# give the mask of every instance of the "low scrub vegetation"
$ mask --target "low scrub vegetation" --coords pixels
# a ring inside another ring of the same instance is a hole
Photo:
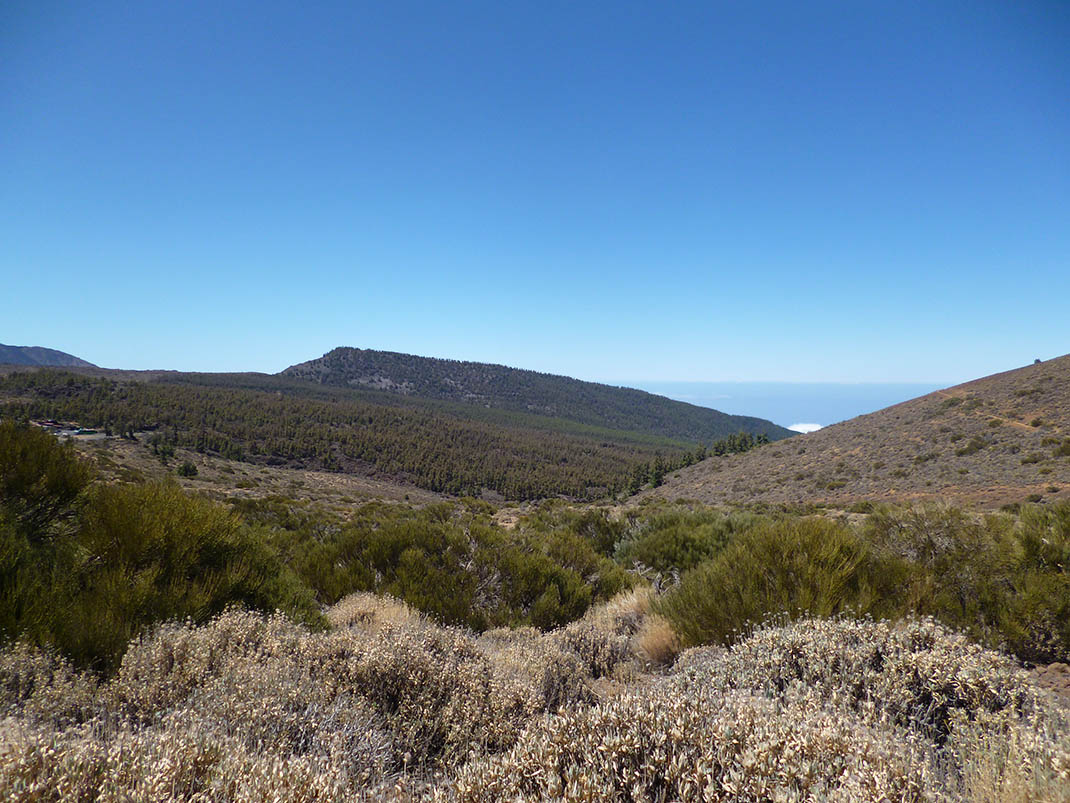
[[[229,507],[184,493],[174,485],[101,485],[71,450],[44,433],[9,423],[0,424],[1,549],[0,637],[56,646],[78,665],[113,670],[129,640],[157,622],[184,618],[201,623],[234,603],[265,612],[282,610],[297,620],[316,626],[322,609],[359,590],[389,594],[441,622],[475,629],[527,626],[548,630],[576,621],[592,606],[645,581],[666,592],[656,606],[685,644],[730,643],[770,616],[930,615],[989,646],[1006,649],[1027,662],[1070,661],[1070,505],[1026,505],[1015,512],[978,517],[951,508],[893,509],[869,507],[863,526],[785,512],[725,512],[697,505],[652,502],[620,516],[552,501],[539,505],[509,530],[497,525],[490,504],[471,500],[415,508],[379,502],[355,506],[345,517],[281,497],[236,501]]]
[[[652,671],[638,649],[648,602],[634,593],[592,610],[582,621],[556,631],[494,630],[482,634],[437,625],[398,602],[369,595],[349,596],[329,611],[330,630],[316,633],[283,617],[231,611],[203,625],[167,624],[133,642],[111,680],[78,672],[57,655],[20,645],[0,652],[0,792],[7,799],[40,801],[118,799],[250,801],[433,800],[640,800],[1065,801],[1070,777],[1070,732],[1066,712],[1010,661],[924,619],[893,624],[845,620],[809,620],[758,630],[726,651],[708,647],[687,651],[669,671]]]
[[[882,572],[865,541],[845,526],[819,517],[764,522],[745,531],[713,558],[684,574],[679,585],[667,594],[659,607],[688,644],[730,643],[749,628],[771,616],[831,616],[843,613],[872,614],[891,613],[895,579]]]
[[[478,801],[567,799],[740,801],[829,799],[846,801],[993,800],[1066,800],[1070,741],[1066,718],[1007,658],[984,650],[926,620],[895,625],[837,620],[806,620],[791,626],[760,629],[726,652],[705,648],[685,653],[673,674],[595,707],[566,711],[531,728],[508,753],[467,764],[449,784],[447,799]]]
[[[1022,665],[1070,660],[1070,504],[1026,505],[985,517],[948,507],[897,509],[868,504],[851,519],[772,509],[723,511],[695,504],[652,502],[622,511],[547,500],[503,528],[490,504],[470,499],[418,508],[374,502],[337,512],[279,497],[219,503],[166,484],[103,485],[71,449],[42,432],[0,421],[0,798],[22,800],[651,800],[1069,801],[1070,728],[1064,703],[1037,688]]]
[[[532,625],[546,630],[576,620],[592,605],[632,586],[637,580],[596,549],[590,540],[566,527],[544,532],[504,530],[492,524],[489,505],[473,501],[415,509],[375,502],[361,506],[346,520],[283,499],[238,502],[233,508],[182,492],[175,484],[107,485],[92,482],[92,473],[69,448],[43,432],[0,422],[0,640],[21,639],[55,647],[77,664],[108,672],[115,668],[128,641],[152,625],[167,620],[204,621],[235,604],[266,612],[280,610],[312,626],[321,620],[320,609],[357,590],[390,593],[447,624],[462,624],[478,630],[505,625]]]
[[[910,615],[930,615],[994,648],[1006,649],[1027,662],[1070,661],[1070,504],[1048,506],[1025,506],[1016,515],[1002,514],[977,517],[946,506],[904,510],[873,508],[864,525],[853,527],[823,518],[787,518],[755,524],[732,540],[719,554],[682,575],[679,585],[667,593],[658,606],[688,644],[729,644],[769,617],[827,616],[844,614],[894,618]]]
[[[70,450],[45,433],[0,421],[0,545],[0,637],[27,639],[56,646],[77,663],[107,670],[115,666],[128,640],[150,624],[177,617],[204,621],[235,602],[264,610],[282,609],[300,621],[313,622],[320,616],[311,594],[266,543],[255,537],[236,515],[214,503],[188,496],[174,485],[90,485],[91,473]]]

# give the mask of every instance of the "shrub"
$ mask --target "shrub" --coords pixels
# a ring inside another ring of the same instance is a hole
[[[20,426],[11,421],[0,421],[0,643],[19,637],[40,642],[47,641],[54,620],[65,604],[65,596],[72,572],[79,559],[75,535],[91,472],[77,457],[69,444],[61,444],[52,436],[36,428]]]
[[[60,444],[55,437],[35,427],[22,426],[10,420],[1,420],[0,425],[0,510],[17,535],[37,546],[67,535],[78,511],[78,504],[92,477],[90,469],[78,459],[70,444]]]
[[[176,472],[179,476],[186,477],[192,477],[198,475],[198,470],[195,464],[189,461],[185,461],[177,467]]]
[[[533,727],[507,755],[466,765],[448,785],[449,799],[461,801],[532,800],[663,800],[752,801],[782,799],[811,799],[913,801],[930,790],[925,764],[911,744],[866,726],[850,715],[825,710],[806,697],[782,702],[740,692],[723,695],[712,689],[697,689],[685,696],[661,687],[641,694],[633,692],[586,710],[564,712]]]
[[[206,621],[229,605],[240,604],[264,611],[280,608],[311,622],[319,616],[310,593],[267,546],[230,511],[215,503],[184,494],[176,485],[146,485],[142,486],[104,486],[97,489],[86,511],[78,542],[91,558],[78,570],[77,587],[68,609],[54,627],[55,641],[79,664],[91,664],[105,670],[115,667],[127,643],[145,627],[172,618]]]
[[[974,454],[988,446],[988,442],[980,437],[974,436],[966,445],[956,450],[956,456],[966,456]]]
[[[608,677],[620,665],[630,660],[632,656],[630,633],[621,633],[605,627],[596,621],[581,620],[573,623],[555,633],[556,640],[561,648],[574,654],[581,660],[584,672],[592,678]]]
[[[764,627],[733,645],[719,661],[689,662],[679,676],[684,689],[696,684],[720,688],[779,694],[796,685],[825,702],[845,706],[875,725],[886,718],[941,742],[949,735],[955,711],[999,710],[1010,709],[1020,711],[1039,704],[1021,669],[1008,657],[984,648],[926,618],[895,623],[864,620],[835,619],[831,620],[804,620],[781,626]]]
[[[696,800],[741,801],[808,799],[866,801],[972,800],[1065,802],[1070,768],[1070,722],[1014,663],[926,620],[900,623],[810,620],[759,630],[729,649],[689,649],[669,675],[650,676],[597,704],[581,659],[560,636],[529,629],[487,631],[481,636],[436,625],[392,600],[376,601],[362,594],[327,614],[340,627],[318,634],[279,617],[231,610],[206,625],[168,623],[130,647],[118,676],[103,686],[51,655],[20,646],[0,653],[0,798],[23,800],[314,800]],[[585,622],[608,633],[642,632],[650,598],[636,591],[590,611]]]
[[[387,734],[392,758],[387,763],[393,770],[452,765],[464,759],[470,751],[499,751],[511,746],[530,717],[568,705],[584,704],[592,699],[581,659],[552,638],[531,630],[494,632],[480,639],[460,629],[440,627],[391,599],[377,604],[368,594],[342,602],[327,618],[342,624],[327,634],[312,633],[280,616],[266,617],[234,610],[201,627],[169,623],[130,647],[106,696],[135,722],[155,722],[173,711],[198,710],[232,732],[236,726],[247,744],[268,746],[283,755],[309,750],[309,739],[322,737],[322,727],[341,728],[339,721],[354,723],[344,729],[348,740],[365,725]],[[370,619],[357,611],[372,612]]]
[[[622,569],[596,551],[590,540],[566,527],[536,531],[523,528],[508,532],[492,524],[484,509],[472,511],[447,502],[417,510],[374,502],[356,509],[348,522],[335,521],[279,500],[243,506],[259,520],[282,528],[270,540],[324,603],[331,604],[356,591],[371,591],[390,595],[445,623],[481,629],[506,625],[534,624],[547,630],[580,617],[593,602],[606,599],[634,582]]]
[[[605,556],[611,556],[617,543],[624,534],[627,527],[626,521],[611,518],[608,511],[602,507],[582,510],[550,501],[542,505],[531,514],[524,517],[518,525],[522,529],[531,529],[541,531],[563,530],[579,536],[587,540],[596,551]]]
[[[127,642],[142,630],[164,620],[189,617],[202,622],[234,603],[264,610],[281,609],[312,623],[319,615],[311,595],[261,536],[220,504],[185,495],[176,485],[88,486],[93,476],[68,446],[62,446],[42,431],[0,423],[0,481],[3,485],[0,514],[0,637],[53,645],[78,665],[109,671],[116,667]]]
[[[720,555],[683,575],[679,586],[665,595],[656,607],[671,623],[686,644],[730,643],[739,633],[775,614],[827,616],[850,610],[860,613],[886,611],[889,605],[882,597],[882,584],[893,582],[894,572],[878,566],[865,543],[842,525],[818,518],[801,518],[757,526],[736,539]]]
[[[0,651],[0,717],[19,715],[35,723],[59,728],[82,723],[94,717],[101,708],[98,694],[98,685],[94,677],[76,671],[65,659],[50,650],[44,650],[25,643],[18,643]]]
[[[743,512],[723,513],[709,509],[688,510],[684,507],[657,512],[634,525],[618,544],[614,556],[618,563],[628,567],[637,563],[661,573],[688,570],[717,554],[734,535],[752,526],[761,519],[757,515]]]
[[[1014,505],[1004,507],[1007,515],[991,515],[981,518],[951,507],[931,507],[904,511],[880,510],[865,523],[864,534],[879,552],[907,562],[909,568],[901,595],[907,609],[934,617],[992,647],[1006,647],[1025,661],[1057,661],[1070,659],[1070,631],[1062,624],[1070,618],[1069,567],[1070,563],[1070,504],[1063,503],[1046,507]]]
[[[1015,533],[1020,555],[1016,563],[1012,591],[1007,596],[1006,607],[1000,620],[1002,632],[1010,649],[1025,660],[1039,662],[1070,661],[1070,501],[1045,507],[1031,506],[1022,509],[1019,527]]]
[[[898,733],[902,743],[922,746],[925,756],[915,755],[916,766],[939,767],[939,788],[928,790],[936,799],[1065,801],[1070,768],[1070,724],[1066,712],[1030,682],[1030,677],[1004,655],[986,650],[926,619],[896,623],[837,620],[797,622],[787,627],[765,628],[726,652],[702,648],[683,654],[675,682],[683,695],[705,688],[768,695],[781,701],[801,694],[823,707],[859,717],[861,725]]]

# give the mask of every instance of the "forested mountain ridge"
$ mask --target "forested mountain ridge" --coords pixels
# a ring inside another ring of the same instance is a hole
[[[657,481],[668,472],[701,458],[706,447],[639,432],[627,432],[521,412],[392,394],[381,391],[317,385],[283,377],[258,374],[197,374],[108,371],[101,369],[53,369],[31,366],[0,369],[0,416],[18,420],[55,419],[101,429],[105,433],[147,443],[157,450],[180,448],[218,457],[265,465],[345,473],[410,485],[436,492],[458,495],[492,492],[509,499],[527,499],[558,495],[588,499],[615,494],[637,482]]]
[[[336,348],[319,358],[295,365],[280,372],[284,376],[333,386],[374,388],[402,395],[459,402],[571,420],[595,426],[646,433],[697,443],[706,443],[742,432],[766,435],[771,441],[791,436],[792,432],[764,419],[730,414],[673,400],[638,390],[582,381],[573,378],[491,364],[422,357],[400,353],[343,347]]]
[[[63,367],[95,367],[93,364],[70,354],[53,349],[37,346],[16,346],[0,344],[0,364],[13,365],[29,365]]]

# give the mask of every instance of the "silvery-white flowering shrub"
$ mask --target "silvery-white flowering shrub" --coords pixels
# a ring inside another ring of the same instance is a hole
[[[787,626],[762,628],[730,649],[702,648],[685,652],[672,675],[591,709],[567,711],[536,723],[507,754],[471,762],[437,792],[441,799],[472,800],[804,800],[913,801],[917,800],[1070,801],[1070,729],[1066,713],[1005,656],[981,648],[927,620],[896,624],[843,620],[805,620]]]
[[[587,660],[556,637],[530,629],[493,631],[480,637],[461,629],[438,626],[396,601],[363,594],[342,600],[327,616],[334,628],[317,634],[284,618],[231,610],[206,625],[169,623],[131,644],[115,677],[101,684],[52,655],[20,646],[0,652],[0,755],[0,799],[343,800],[417,794],[473,757],[501,752],[512,746],[532,719],[545,713],[584,707],[595,701]]]
[[[871,726],[890,727],[922,737],[930,746],[932,762],[940,768],[942,793],[967,799],[1070,801],[1070,715],[1059,701],[1037,687],[1028,674],[1006,655],[983,648],[927,618],[896,623],[844,619],[828,620],[815,619],[762,628],[729,649],[696,648],[681,655],[672,681],[685,696],[692,689],[745,690],[776,698],[802,691],[821,700],[824,706],[848,711]]]
[[[17,716],[58,727],[91,719],[100,709],[97,693],[97,681],[91,676],[74,670],[66,660],[57,654],[23,643],[17,643],[0,652],[0,717]]]
[[[298,655],[307,631],[280,614],[268,617],[240,610],[230,610],[203,627],[188,623],[167,623],[132,643],[122,658],[119,671],[108,689],[125,711],[149,717],[182,701],[197,687],[228,671],[232,662],[249,656]]]
[[[662,627],[650,613],[650,595],[633,591],[590,613],[581,622],[554,632],[497,629],[480,635],[434,624],[397,601],[362,594],[345,599],[326,615],[333,629],[316,634],[283,618],[231,611],[205,625],[169,624],[131,645],[115,678],[100,683],[51,654],[21,646],[0,650],[0,799],[24,801],[152,801],[549,800],[811,800],[876,801],[970,800],[1070,802],[1070,728],[1065,712],[1010,661],[928,621],[889,623],[814,620],[761,628],[729,649],[689,649],[668,671],[644,654],[643,639]]]
[[[870,709],[902,725],[920,729],[938,742],[946,738],[953,711],[1031,711],[1037,708],[1036,694],[1025,674],[1009,657],[984,648],[926,618],[895,623],[845,619],[810,619],[787,625],[760,629],[725,652],[717,651],[718,660],[705,662],[689,659],[682,661],[678,681],[682,688],[693,685],[752,690],[777,695],[792,686],[800,686],[821,697],[857,711]]]
[[[905,739],[893,731],[875,729],[848,713],[823,707],[815,696],[793,696],[780,700],[742,692],[681,694],[665,683],[617,698],[595,708],[566,712],[536,724],[507,755],[470,763],[438,791],[440,799],[468,801],[528,800],[711,801],[808,800],[812,799],[906,801],[936,799],[931,768],[919,740]]]

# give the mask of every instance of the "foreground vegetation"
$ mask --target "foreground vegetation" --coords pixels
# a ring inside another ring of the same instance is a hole
[[[72,450],[41,431],[6,422],[0,424],[0,637],[55,645],[80,666],[115,667],[128,641],[159,621],[188,618],[201,623],[233,603],[268,612],[279,610],[314,627],[323,608],[358,590],[390,594],[443,623],[481,630],[506,626],[560,627],[635,584],[651,584],[662,591],[656,605],[687,645],[727,644],[769,616],[931,616],[985,644],[1035,663],[1070,660],[1070,505],[1027,506],[1017,512],[975,516],[950,508],[874,511],[858,526],[833,518],[780,511],[721,511],[700,506],[654,503],[611,516],[608,508],[580,508],[561,502],[542,503],[507,530],[493,519],[493,506],[471,499],[416,508],[374,501],[353,507],[345,516],[281,497],[236,500],[227,505],[186,494],[173,484],[101,484]]]
[[[204,621],[233,603],[268,612],[279,610],[313,626],[320,618],[319,609],[354,591],[372,590],[395,594],[446,622],[480,628],[528,624],[549,628],[580,617],[593,602],[607,599],[635,580],[581,537],[563,530],[539,538],[527,533],[510,533],[490,524],[490,505],[473,501],[415,509],[378,503],[363,505],[347,521],[280,500],[238,502],[235,508],[184,493],[174,484],[100,485],[72,449],[39,430],[0,421],[0,636],[55,645],[78,664],[107,670],[116,665],[127,642],[149,625],[172,618]]]
[[[1009,660],[925,620],[891,624],[819,619],[760,629],[726,652],[705,647],[684,653],[670,671],[657,672],[644,645],[659,644],[640,595],[632,594],[563,629],[544,634],[528,629],[474,633],[437,626],[398,603],[368,595],[349,596],[328,612],[331,630],[316,634],[285,619],[231,611],[203,626],[171,624],[132,644],[114,677],[104,682],[73,670],[54,655],[20,647],[0,653],[0,794],[11,800],[400,800],[483,801],[514,800],[743,801],[828,799],[858,801],[1019,800],[1066,801],[1070,787],[1070,724],[1066,712]]]
[[[1022,664],[1070,660],[1070,505],[1032,506],[982,517],[950,508],[874,509],[855,523],[813,511],[733,510],[655,502],[622,510],[549,501],[533,507],[508,529],[496,523],[494,506],[471,499],[414,508],[371,501],[341,514],[281,497],[218,503],[164,484],[103,485],[74,451],[43,432],[4,421],[0,434],[0,796],[18,800],[316,800],[384,799],[495,800],[1070,800],[1070,727],[1064,702],[1037,687]]]

